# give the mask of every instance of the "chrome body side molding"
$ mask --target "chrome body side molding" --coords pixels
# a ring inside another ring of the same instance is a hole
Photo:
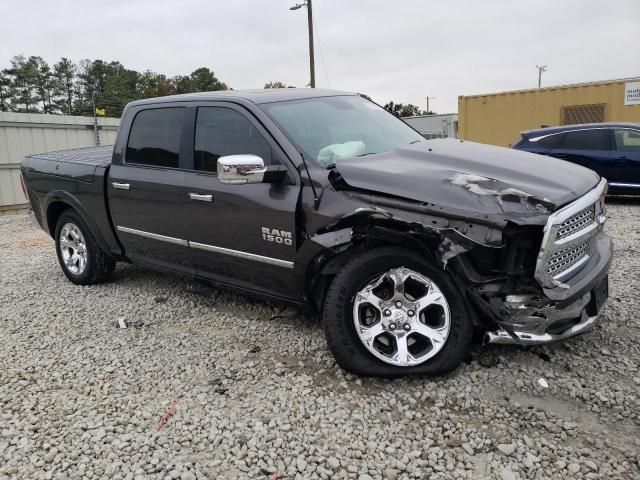
[[[166,242],[186,246],[188,246],[188,241],[186,240],[162,235],[121,226],[117,226],[117,230],[122,232],[140,236],[143,237]]]
[[[212,252],[259,262],[290,269],[294,268],[294,262],[255,254],[247,252],[220,247],[196,242],[192,242],[185,239],[176,238],[139,230],[122,226],[116,226],[117,230],[123,232],[155,240],[161,241]]]
[[[281,267],[293,269],[294,264],[293,262],[270,257],[263,256],[246,252],[200,243],[190,241],[189,245],[194,248],[213,252],[260,262]]]

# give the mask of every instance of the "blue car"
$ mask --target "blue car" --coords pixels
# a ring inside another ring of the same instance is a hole
[[[555,157],[578,164],[593,170],[609,181],[609,194],[640,194],[640,123],[597,123],[595,124],[583,124],[544,128],[522,132],[522,137],[512,148]]]

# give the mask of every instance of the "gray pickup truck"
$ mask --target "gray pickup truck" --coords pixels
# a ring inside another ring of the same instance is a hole
[[[321,313],[329,347],[342,367],[361,375],[444,374],[456,368],[468,352],[474,331],[484,332],[485,342],[531,345],[562,339],[588,330],[595,323],[608,296],[608,274],[612,257],[612,243],[604,231],[606,182],[590,170],[563,161],[514,150],[449,139],[427,141],[405,123],[358,94],[314,89],[279,90],[193,94],[132,102],[125,108],[115,145],[28,156],[22,164],[22,176],[35,220],[55,241],[60,267],[71,282],[82,285],[106,281],[119,261],[137,263],[271,299],[296,304]]]

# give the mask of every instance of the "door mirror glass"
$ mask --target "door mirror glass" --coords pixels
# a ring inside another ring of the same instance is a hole
[[[224,184],[245,184],[262,183],[267,169],[265,168],[263,159],[257,155],[249,154],[238,154],[219,157],[217,161],[217,172],[218,180]]]

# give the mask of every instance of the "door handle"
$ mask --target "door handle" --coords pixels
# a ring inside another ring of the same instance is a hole
[[[189,193],[189,199],[194,200],[208,202],[212,202],[213,200],[213,195],[211,194],[207,194]]]
[[[113,182],[112,185],[115,189],[126,190],[130,190],[130,184],[126,183]]]

